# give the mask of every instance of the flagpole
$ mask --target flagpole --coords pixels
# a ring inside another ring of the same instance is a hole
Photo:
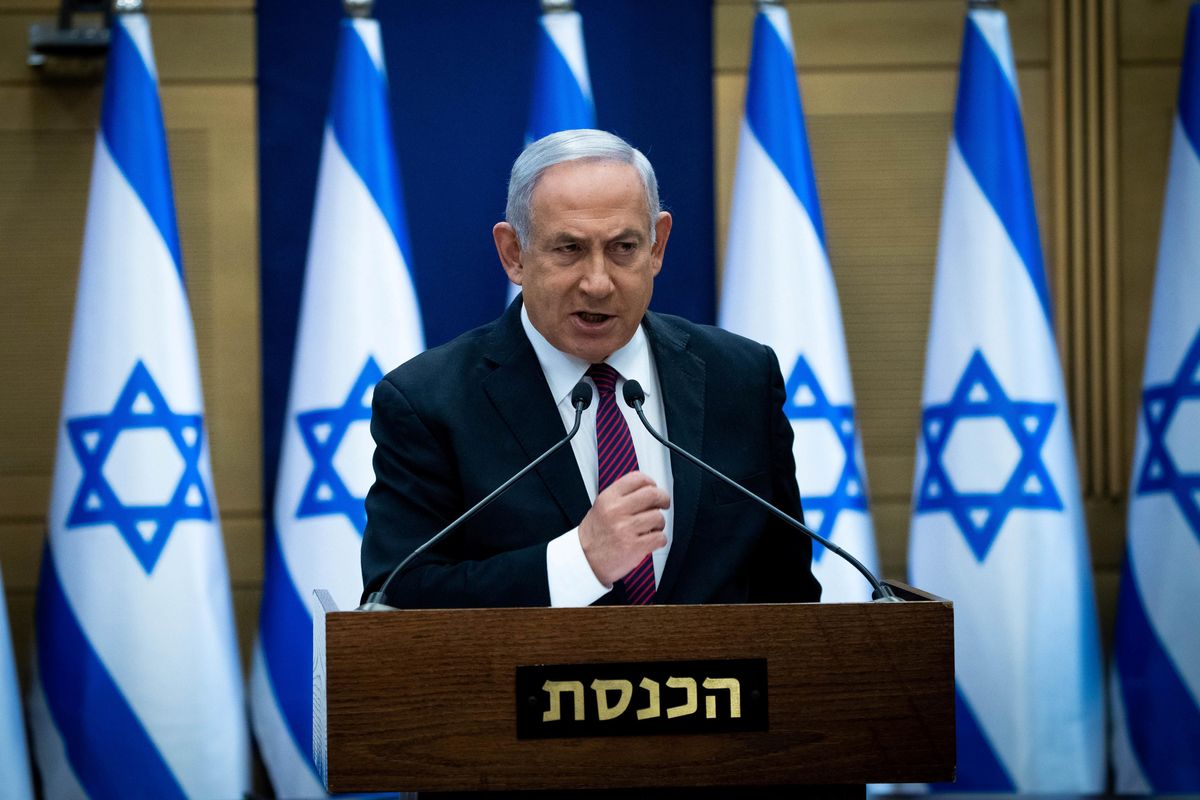
[[[546,14],[557,13],[566,13],[574,11],[574,4],[573,0],[541,0],[541,5],[542,13]]]

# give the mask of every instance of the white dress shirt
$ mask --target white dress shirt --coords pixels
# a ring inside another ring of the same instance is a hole
[[[616,387],[616,401],[629,427],[640,470],[671,496],[673,487],[669,451],[652,437],[622,398],[622,388],[626,379],[638,380],[645,392],[644,412],[652,425],[666,437],[665,417],[658,375],[644,330],[639,326],[631,340],[605,361],[620,374]],[[548,542],[547,568],[551,607],[575,607],[589,605],[612,589],[597,579],[583,551],[577,527]],[[522,325],[532,345],[564,423],[564,434],[574,423],[575,411],[570,401],[571,390],[582,379],[596,386],[585,374],[591,365],[586,361],[559,351],[545,339],[530,321],[526,309],[521,307]],[[580,429],[571,444],[589,498],[594,504],[598,491],[598,460],[595,425],[599,396],[597,391],[592,403],[583,413]],[[656,585],[660,580],[673,538],[673,508],[664,509],[666,545],[652,553]]]

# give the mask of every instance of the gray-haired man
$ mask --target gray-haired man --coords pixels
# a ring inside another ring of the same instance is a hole
[[[767,347],[719,330],[647,311],[672,227],[672,217],[660,208],[654,170],[641,153],[613,134],[583,129],[552,134],[528,146],[513,166],[506,216],[492,231],[503,268],[523,292],[500,319],[413,359],[387,375],[376,389],[373,410],[376,482],[367,498],[368,525],[361,554],[367,594],[376,589],[397,562],[564,435],[574,418],[570,390],[581,379],[594,383],[598,393],[574,441],[430,552],[388,588],[390,605],[411,607],[816,601],[821,590],[810,572],[810,542],[685,462],[671,458],[620,400],[622,384],[635,378],[646,391],[646,416],[667,436],[794,516],[800,515],[789,425],[782,411],[784,388],[776,358]]]

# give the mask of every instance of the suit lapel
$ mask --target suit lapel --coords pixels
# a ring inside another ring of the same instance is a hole
[[[483,389],[531,462],[567,434],[535,353],[522,328],[519,300],[511,305],[492,332],[487,355],[497,366],[483,382]],[[571,525],[577,525],[590,508],[590,501],[569,444],[542,464],[535,470]]]
[[[536,356],[521,326],[519,301],[511,305],[491,333],[487,356],[497,366],[483,382],[483,389],[530,461],[565,436],[560,416]],[[658,374],[669,439],[688,452],[702,455],[703,443],[706,370],[703,360],[687,350],[688,334],[657,315],[647,312],[644,325]],[[671,458],[674,515],[672,548],[656,593],[660,600],[667,601],[679,578],[698,513],[701,478],[700,469],[672,453]],[[571,449],[565,448],[535,470],[571,526],[584,518],[591,504]]]
[[[644,324],[657,369],[664,408],[668,438],[683,449],[699,456],[703,449],[706,366],[700,358],[687,350],[688,334],[657,315],[647,312]],[[657,592],[657,599],[668,600],[680,574],[690,542],[698,510],[701,475],[700,469],[672,452],[671,465],[673,482],[672,499],[674,508],[673,539],[669,555]]]

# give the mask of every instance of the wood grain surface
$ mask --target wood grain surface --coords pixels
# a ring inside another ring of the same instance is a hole
[[[762,785],[950,780],[954,771],[952,604],[932,600],[890,604],[861,604],[400,611],[396,613],[333,612],[325,615],[325,686],[316,687],[325,719],[329,787],[333,792],[401,790],[554,789],[601,787]],[[517,665],[732,658],[767,658],[770,730],[751,733],[527,740],[516,738],[514,678]]]

